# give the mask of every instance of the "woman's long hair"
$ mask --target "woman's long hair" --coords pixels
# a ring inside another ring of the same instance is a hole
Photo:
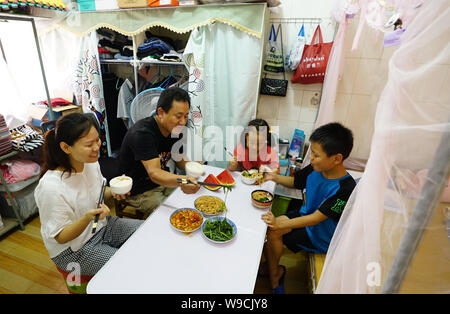
[[[43,159],[44,163],[40,175],[41,178],[48,170],[54,170],[58,168],[63,168],[63,174],[68,171],[70,175],[75,170],[71,163],[68,155],[60,148],[60,143],[64,142],[70,146],[73,146],[76,141],[88,134],[93,125],[99,133],[99,128],[95,119],[91,114],[72,113],[61,117],[57,120],[55,128],[47,131],[44,136],[43,155]]]

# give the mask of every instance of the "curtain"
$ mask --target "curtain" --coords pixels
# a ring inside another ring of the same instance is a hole
[[[47,100],[44,84],[31,22],[25,21],[6,20],[0,23],[0,37],[2,49],[0,51],[0,111],[5,117],[9,128],[13,128],[26,123],[28,119],[28,107],[34,102]]]
[[[199,27],[209,25],[218,22],[224,23],[236,29],[258,38],[262,38],[263,28],[261,21],[266,11],[266,5],[262,3],[260,4],[242,4],[222,6],[204,6],[168,8],[153,10],[132,9],[124,10],[117,10],[93,12],[78,12],[72,11],[67,14],[67,18],[53,24],[47,23],[46,27],[41,29],[42,32],[46,32],[56,28],[63,28],[79,36],[85,36],[99,28],[104,27],[114,30],[124,35],[129,36],[137,35],[149,28],[157,26],[163,27],[177,33],[187,33]]]
[[[414,2],[409,1],[409,10],[417,10],[417,16],[412,18],[402,37],[400,45],[390,59],[387,82],[379,100],[376,114],[374,134],[372,139],[370,156],[363,176],[349,200],[337,227],[328,251],[318,288],[316,293],[375,293],[380,292],[407,226],[411,221],[411,215],[424,185],[437,185],[426,174],[434,158],[442,137],[450,133],[450,93],[448,89],[450,81],[450,30],[447,22],[450,18],[450,5],[448,1],[425,1],[419,6]],[[430,293],[446,293],[450,292],[448,264],[450,253],[445,222],[448,215],[440,210],[449,205],[441,204],[438,211],[435,207],[430,221],[422,221],[424,234],[413,261],[399,292]],[[448,187],[442,198],[448,198]]]
[[[97,117],[100,127],[100,136],[102,143],[100,152],[101,156],[106,156],[110,150],[106,137],[109,135],[105,121],[106,117],[105,104],[98,52],[98,41],[95,31],[86,36],[80,37],[73,34],[63,29],[55,29],[40,37],[40,43],[51,97],[61,97],[71,101],[74,96],[77,104],[82,106],[83,112],[88,113],[92,113]]]
[[[223,23],[216,23],[211,25],[198,28],[192,32],[184,54],[184,59],[189,69],[190,76],[189,83],[189,90],[192,99],[191,116],[197,141],[202,137],[203,142],[194,146],[198,150],[190,154],[195,156],[202,155],[211,166],[226,167],[228,158],[223,149],[225,144],[231,152],[236,144],[227,133],[235,130],[240,131],[256,114],[256,110],[262,58],[262,40],[249,35]],[[203,154],[198,152],[202,149]]]

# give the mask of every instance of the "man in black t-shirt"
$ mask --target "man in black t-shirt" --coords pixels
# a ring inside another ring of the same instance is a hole
[[[182,151],[173,152],[172,148],[177,141],[182,140],[182,129],[186,126],[190,105],[190,99],[188,94],[184,89],[174,87],[165,90],[161,93],[157,106],[156,115],[140,120],[128,130],[122,143],[119,158],[120,172],[133,178],[133,188],[127,197],[115,195],[116,199],[125,199],[127,204],[143,212],[147,216],[179,185],[176,178],[184,178],[196,183],[196,178],[175,174],[176,167],[184,171],[187,160]],[[180,186],[184,193],[191,194],[196,193],[200,188],[199,184],[184,184]]]

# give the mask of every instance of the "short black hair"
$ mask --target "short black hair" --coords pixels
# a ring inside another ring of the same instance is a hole
[[[172,105],[174,100],[187,102],[190,109],[190,97],[187,91],[181,88],[177,87],[170,87],[172,88],[165,89],[161,94],[158,100],[157,107],[157,108],[161,107],[166,113],[169,112],[172,107]]]
[[[353,135],[351,130],[336,122],[332,123],[326,124],[314,130],[309,139],[310,142],[315,142],[321,144],[323,150],[327,155],[328,157],[337,154],[342,154],[343,160],[347,158],[350,154],[353,147]]]

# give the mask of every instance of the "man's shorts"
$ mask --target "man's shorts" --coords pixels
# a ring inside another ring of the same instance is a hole
[[[293,252],[296,253],[304,248],[298,246],[298,243],[304,247],[314,250],[316,250],[309,237],[305,228],[298,228],[296,229],[292,229],[292,231],[288,233],[283,235],[282,240],[283,238],[283,244],[289,249]],[[298,209],[289,211],[284,215],[291,219],[301,216]]]
[[[151,190],[135,195],[126,198],[125,203],[130,206],[139,211],[143,212],[145,217],[149,216],[176,188],[176,187],[171,188],[167,187],[160,186]]]

